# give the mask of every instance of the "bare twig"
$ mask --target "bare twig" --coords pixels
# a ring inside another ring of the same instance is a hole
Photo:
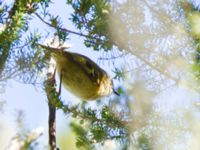
[[[93,37],[86,34],[84,34],[79,32],[73,31],[65,28],[57,27],[56,25],[56,28],[58,28],[63,32],[65,32],[80,36],[88,38],[92,39],[91,38],[96,40],[102,42],[102,45],[105,41],[100,38],[98,38],[94,36]],[[50,23],[44,20],[38,13],[34,13],[41,21],[50,27],[55,28],[55,26],[54,26]],[[90,43],[96,44],[96,43],[92,41],[84,40]]]
[[[49,126],[49,144],[50,150],[54,150],[58,149],[56,147],[56,108],[52,106],[49,104],[49,118],[48,122]]]
[[[45,87],[46,92],[48,100],[49,114],[49,118],[48,122],[49,128],[49,149],[52,150],[57,150],[56,141],[56,106],[53,105],[54,100],[57,93],[55,87],[55,74],[50,74],[49,77],[46,82]]]
[[[84,37],[85,37],[89,38],[90,36],[82,33],[73,31],[65,28],[59,28],[60,30],[65,32],[70,33]],[[46,21],[37,13],[34,14],[42,21],[42,22],[51,27],[56,27],[54,26],[50,23]],[[102,39],[98,39],[96,40],[100,40]]]

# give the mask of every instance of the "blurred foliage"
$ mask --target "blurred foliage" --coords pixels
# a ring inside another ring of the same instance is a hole
[[[38,144],[39,145],[37,141],[36,141],[43,133],[44,132],[42,128],[38,128],[34,130],[30,131],[28,130],[26,125],[24,121],[24,115],[23,111],[19,110],[17,113],[16,123],[17,125],[17,132],[15,136],[10,140],[10,142],[6,148],[6,150],[32,150],[37,149]]]
[[[109,140],[120,142],[120,148],[125,150],[134,145],[137,149],[147,150],[151,149],[151,145],[154,141],[142,132],[138,133],[137,141],[132,140],[132,133],[136,133],[136,129],[153,129],[146,125],[158,116],[152,116],[150,112],[153,107],[150,100],[155,96],[157,91],[161,91],[170,85],[179,83],[181,77],[185,74],[185,70],[181,70],[179,64],[190,63],[191,58],[186,57],[192,52],[186,47],[189,37],[184,38],[185,34],[179,23],[186,19],[189,26],[185,25],[187,30],[193,38],[197,50],[194,68],[199,79],[200,74],[199,63],[200,58],[199,33],[199,9],[187,2],[181,4],[174,2],[167,6],[159,4],[160,8],[154,8],[158,5],[152,1],[132,1],[128,0],[121,3],[117,1],[103,0],[67,0],[67,5],[72,7],[73,11],[70,18],[78,30],[74,31],[64,28],[63,21],[60,16],[55,16],[48,8],[51,3],[51,0],[15,0],[9,5],[0,0],[0,76],[1,86],[6,79],[13,79],[25,83],[33,84],[42,83],[47,76],[41,77],[45,70],[49,64],[49,54],[38,47],[36,43],[43,43],[48,37],[53,37],[52,43],[58,38],[58,46],[62,46],[70,37],[73,34],[83,37],[85,46],[90,47],[97,51],[102,50],[106,52],[113,50],[117,50],[130,52],[134,57],[135,74],[129,82],[136,86],[127,92],[123,87],[119,87],[118,92],[122,95],[119,97],[115,97],[107,105],[97,102],[98,108],[94,109],[86,105],[82,106],[76,105],[72,106],[64,104],[61,99],[54,86],[50,83],[45,83],[44,86],[51,105],[78,120],[81,123],[71,123],[71,127],[77,136],[76,146],[81,149],[96,149],[96,145],[103,145]],[[18,129],[22,129],[17,137],[21,141],[25,142],[25,148],[31,147],[32,141],[27,141],[29,134],[24,130],[21,124]],[[115,67],[113,72],[115,76],[114,79],[120,80],[125,78],[125,73],[123,69]],[[40,27],[31,27],[31,21],[37,17],[45,25],[45,31],[41,31]],[[129,104],[132,99],[136,100],[132,103],[139,108],[134,115],[134,107]],[[177,15],[172,4],[176,4],[177,8],[181,13],[181,15]],[[153,18],[151,23],[144,21],[148,18]],[[177,58],[177,54],[180,54],[180,62],[176,62]],[[145,81],[145,83],[135,84],[139,80]],[[158,90],[152,93],[149,89]],[[46,26],[54,30],[46,30]],[[152,12],[150,16],[144,13]],[[182,16],[185,12],[185,18]],[[177,31],[179,27],[182,29]]]
[[[81,148],[91,150],[95,148],[91,145],[92,143],[88,138],[87,136],[88,132],[89,131],[87,131],[83,128],[81,128],[83,127],[74,123],[71,123],[70,125],[72,129],[75,133],[77,137],[76,144],[77,148],[83,149]]]
[[[183,3],[182,2],[183,9],[184,7],[186,17],[190,28],[189,29],[190,34],[191,32],[192,37],[194,40],[196,46],[195,61],[194,66],[193,64],[193,69],[196,76],[199,81],[200,77],[200,28],[199,30],[200,22],[200,11],[198,7],[196,7],[193,5],[187,2]]]
[[[72,132],[74,131],[69,131],[69,129],[67,125],[65,129],[65,126],[63,130],[63,128],[61,128],[60,132],[57,133],[58,136],[57,137],[58,144],[60,149],[63,150],[67,149],[74,150],[78,150],[77,146],[76,145],[77,136]]]
[[[139,145],[138,148],[138,149],[145,150],[151,150],[148,139],[146,135],[141,135],[138,140]]]

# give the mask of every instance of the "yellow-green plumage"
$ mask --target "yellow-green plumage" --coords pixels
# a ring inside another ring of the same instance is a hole
[[[76,53],[69,52],[62,49],[57,49],[51,48],[41,45],[39,45],[46,49],[49,49],[52,55],[56,62],[56,66],[59,77],[62,73],[62,83],[66,89],[82,99],[87,100],[91,100],[99,98],[105,96],[109,95],[112,91],[112,82],[110,78],[105,71],[101,68],[89,58],[80,54]]]

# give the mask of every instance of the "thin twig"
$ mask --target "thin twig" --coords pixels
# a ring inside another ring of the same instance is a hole
[[[50,150],[54,150],[58,149],[56,147],[56,108],[54,107],[50,104],[48,104],[49,110],[49,118],[48,122],[49,126],[49,144]]]
[[[45,89],[47,96],[48,100],[49,114],[49,118],[48,122],[49,128],[49,149],[52,150],[57,150],[56,141],[56,106],[53,105],[54,100],[55,96],[56,93],[57,95],[55,88],[55,78],[54,74],[50,74],[48,79],[47,80],[45,85]]]
[[[59,27],[60,30],[65,32],[70,33],[84,37],[88,38],[91,36],[82,33],[70,30],[65,28],[61,28]],[[54,26],[50,23],[46,21],[37,13],[34,14],[44,23],[49,26],[54,28],[56,26]],[[93,37],[94,38],[97,40],[101,40],[101,39]]]
[[[96,36],[89,36],[89,35],[74,31],[68,29],[55,26],[54,26],[50,23],[44,20],[38,13],[34,13],[42,22],[49,26],[53,28],[56,28],[54,27],[58,28],[63,32],[65,32],[80,36],[85,37],[89,39],[93,39],[97,40],[97,41],[102,43],[103,45],[105,42],[103,39],[95,37]],[[96,45],[96,42],[88,40],[84,40],[88,42]],[[107,40],[106,42],[108,42]]]

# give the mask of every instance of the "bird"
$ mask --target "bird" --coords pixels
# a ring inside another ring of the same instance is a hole
[[[70,92],[83,100],[95,100],[108,96],[113,92],[117,95],[119,95],[119,93],[118,92],[114,90],[113,82],[111,78],[107,73],[107,72],[100,67],[93,61],[89,58],[88,57],[78,53],[67,51],[66,52],[67,47],[54,48],[49,46],[41,45],[43,44],[37,44],[42,48],[48,50],[55,61],[56,63],[56,69],[61,81],[62,85]]]

